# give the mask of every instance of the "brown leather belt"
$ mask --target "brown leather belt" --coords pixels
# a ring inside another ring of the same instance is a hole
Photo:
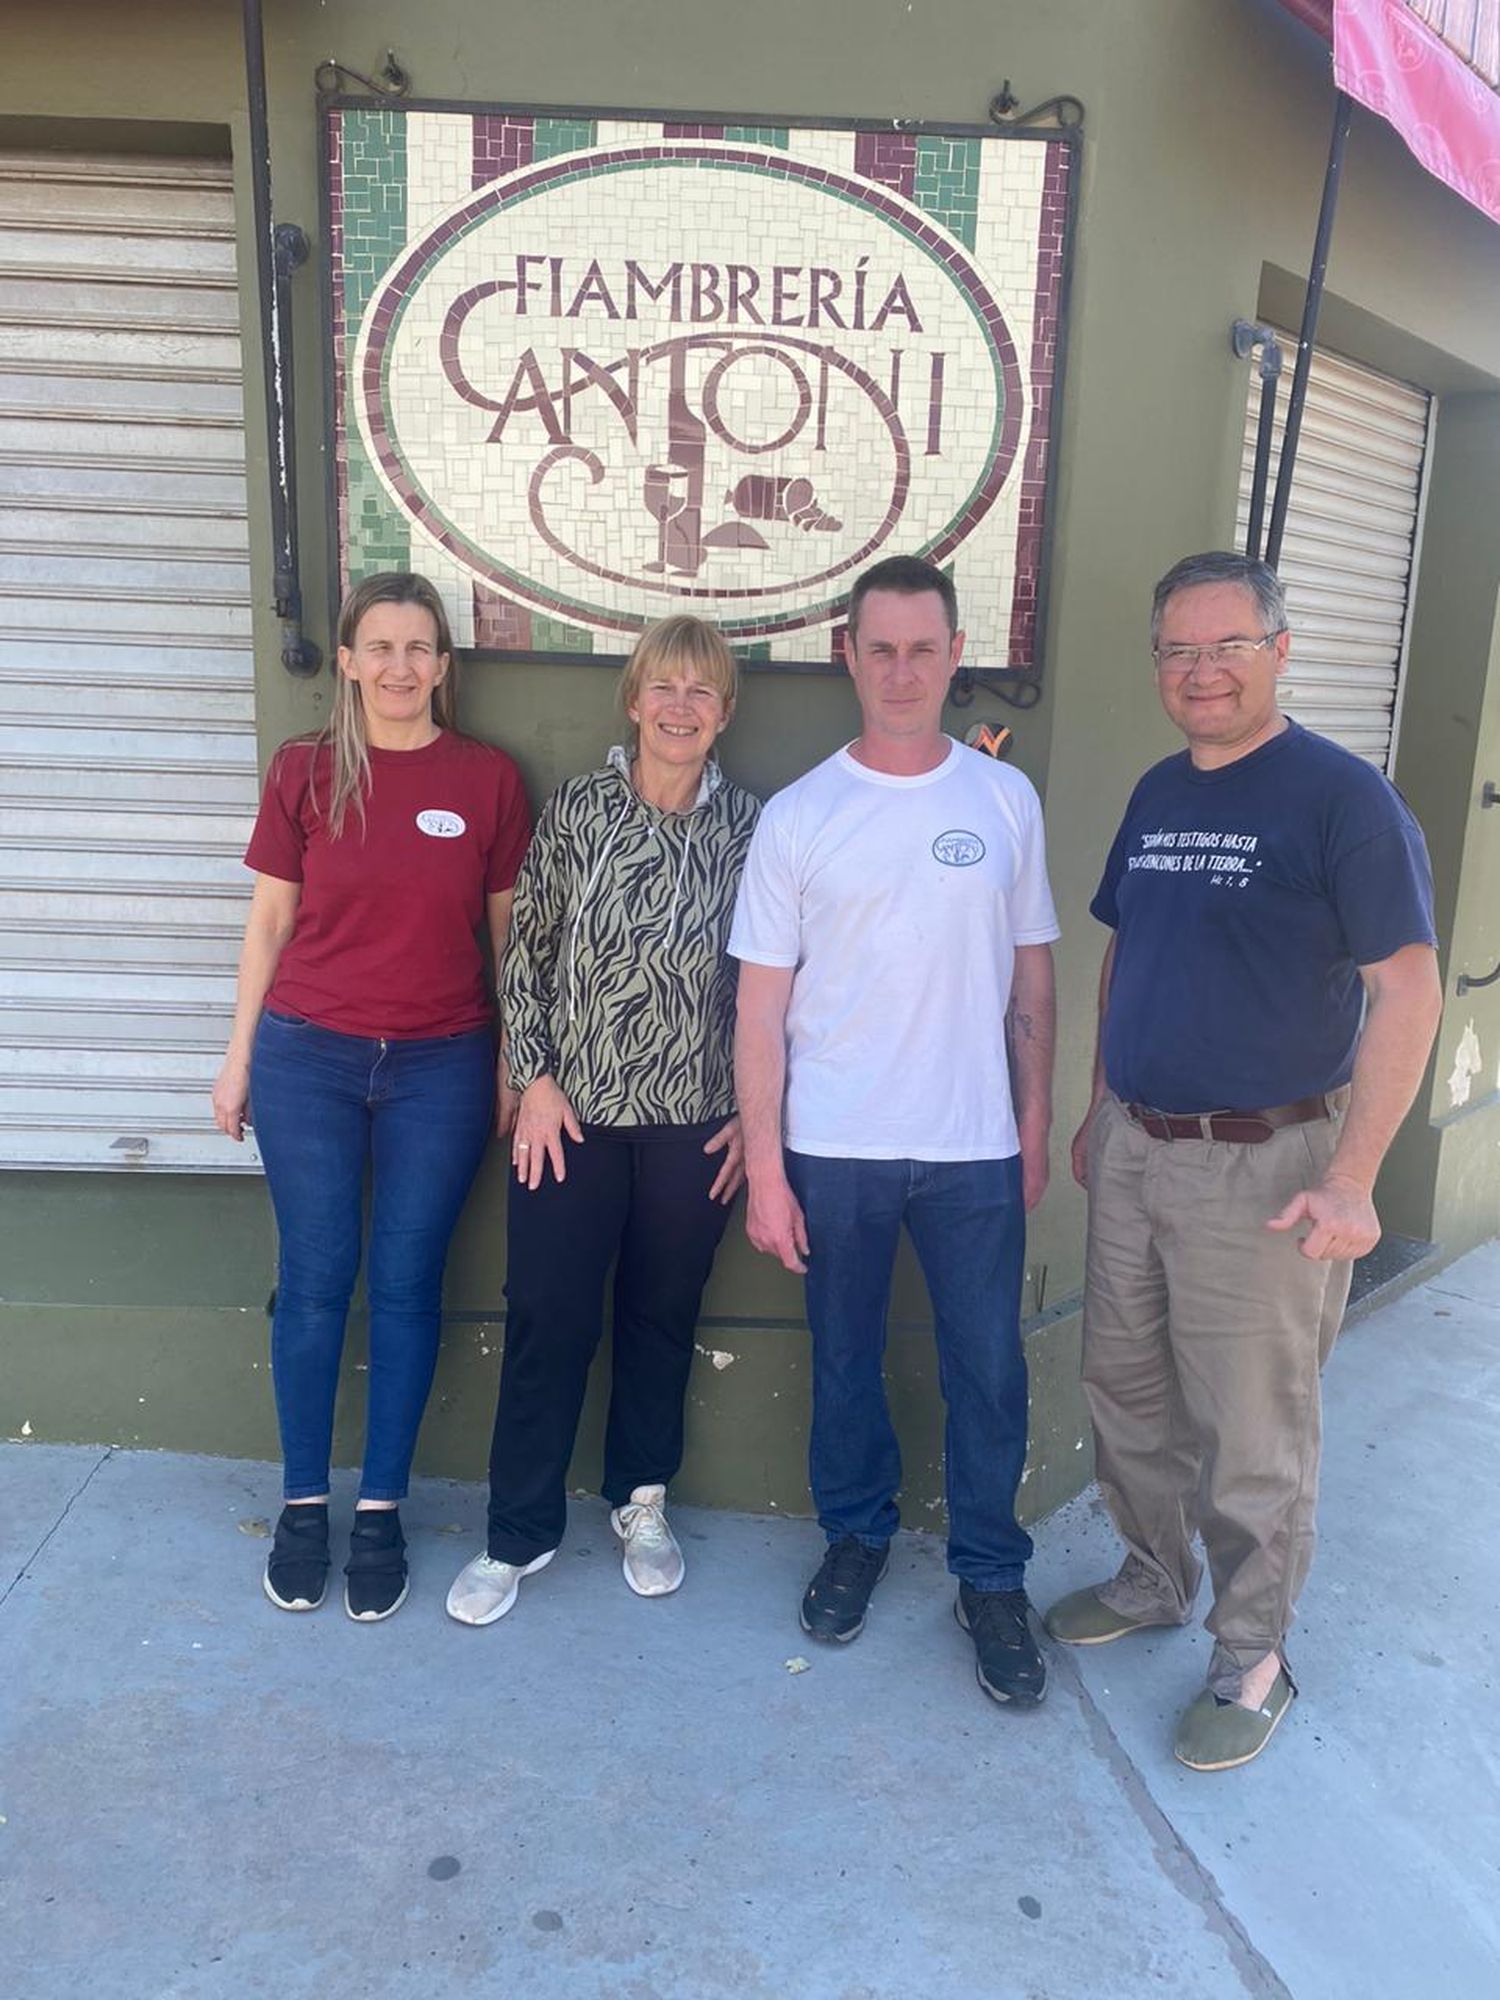
[[[1269,1140],[1278,1129],[1323,1120],[1332,1116],[1343,1092],[1314,1095],[1292,1103],[1255,1110],[1223,1110],[1201,1114],[1168,1114],[1143,1105],[1121,1101],[1124,1112],[1149,1136],[1166,1141],[1207,1139],[1239,1144],[1259,1144]]]

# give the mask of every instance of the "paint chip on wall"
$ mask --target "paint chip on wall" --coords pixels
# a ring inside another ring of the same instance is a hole
[[[1451,1109],[1457,1109],[1467,1104],[1471,1095],[1473,1078],[1481,1072],[1483,1066],[1480,1045],[1473,1019],[1469,1018],[1458,1046],[1453,1069],[1447,1079]]]

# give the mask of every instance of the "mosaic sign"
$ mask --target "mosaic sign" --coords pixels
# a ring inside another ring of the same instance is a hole
[[[329,112],[329,239],[335,356],[337,506],[343,581],[394,565],[424,569],[445,593],[459,643],[498,653],[622,655],[642,626],[677,609],[714,619],[744,656],[782,666],[824,666],[836,657],[840,614],[855,575],[882,554],[921,553],[954,573],[974,665],[1033,667],[1070,157],[1066,140],[669,123],[359,106]]]

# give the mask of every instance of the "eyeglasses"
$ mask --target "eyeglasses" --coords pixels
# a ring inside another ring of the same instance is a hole
[[[1231,638],[1204,645],[1170,645],[1153,649],[1153,658],[1158,673],[1180,675],[1194,670],[1202,660],[1213,668],[1245,666],[1254,655],[1281,636],[1278,630],[1253,641],[1241,638]]]

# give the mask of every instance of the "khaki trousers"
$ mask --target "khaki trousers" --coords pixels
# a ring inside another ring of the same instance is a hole
[[[1150,1138],[1111,1097],[1100,1107],[1090,1139],[1089,1208],[1082,1375],[1093,1421],[1099,1486],[1130,1555],[1104,1594],[1119,1610],[1187,1622],[1202,1572],[1191,1544],[1201,1533],[1215,1596],[1206,1624],[1217,1639],[1208,1684],[1227,1699],[1238,1695],[1241,1671],[1281,1647],[1313,1554],[1321,1426],[1319,1378],[1343,1317],[1351,1266],[1303,1258],[1294,1233],[1271,1232],[1265,1225],[1297,1192],[1322,1178],[1338,1138],[1337,1119],[1283,1128],[1261,1145]]]

